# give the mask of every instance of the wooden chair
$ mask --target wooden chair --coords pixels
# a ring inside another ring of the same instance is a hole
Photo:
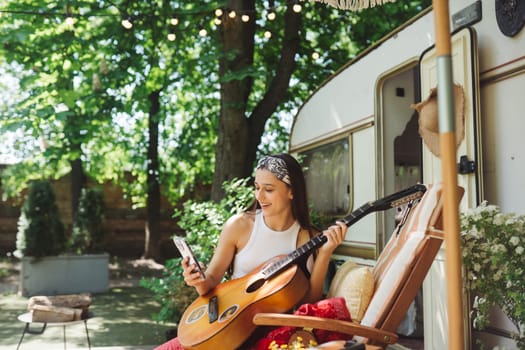
[[[444,238],[442,220],[443,201],[441,196],[442,192],[441,184],[427,185],[427,190],[417,205],[412,208],[406,219],[397,226],[391,238],[380,255],[373,269],[375,284],[373,296],[359,325],[358,323],[314,317],[272,313],[259,313],[254,316],[253,321],[256,325],[279,326],[289,326],[313,329],[322,329],[354,335],[354,339],[368,345],[367,348],[384,348],[389,344],[397,343],[398,337],[395,332],[405,316],[437,254]],[[340,346],[332,349],[344,349],[344,341],[340,341]],[[457,188],[461,192],[459,197],[462,198],[463,188]]]

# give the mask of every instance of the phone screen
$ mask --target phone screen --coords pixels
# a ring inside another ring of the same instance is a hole
[[[185,239],[180,237],[174,237],[173,240],[176,246],[179,251],[182,258],[189,257],[189,263],[190,265],[194,265],[196,268],[200,273],[203,279],[204,277],[205,279],[205,275],[191,248]]]

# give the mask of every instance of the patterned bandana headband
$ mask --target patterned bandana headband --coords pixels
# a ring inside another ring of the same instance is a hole
[[[287,184],[287,185],[291,186],[291,182],[287,167],[285,162],[283,159],[272,156],[264,156],[258,163],[256,169],[264,169],[269,171],[273,174],[280,180]]]

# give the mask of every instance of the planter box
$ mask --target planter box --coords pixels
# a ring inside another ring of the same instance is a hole
[[[88,292],[89,293],[97,293],[106,292],[109,288],[109,254],[92,254],[88,255],[67,255],[53,256],[36,259],[31,257],[23,257],[21,263],[20,281],[19,292],[24,296],[47,295],[71,294]]]

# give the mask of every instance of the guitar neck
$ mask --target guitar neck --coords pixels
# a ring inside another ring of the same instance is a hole
[[[420,198],[426,190],[426,186],[418,184],[397,192],[376,201],[366,203],[339,221],[343,222],[349,227],[370,213],[395,207],[416,199]],[[309,241],[284,257],[264,268],[262,272],[266,279],[277,274],[292,264],[309,255],[316,249],[322,245],[327,241],[327,237],[321,233],[313,238]]]

